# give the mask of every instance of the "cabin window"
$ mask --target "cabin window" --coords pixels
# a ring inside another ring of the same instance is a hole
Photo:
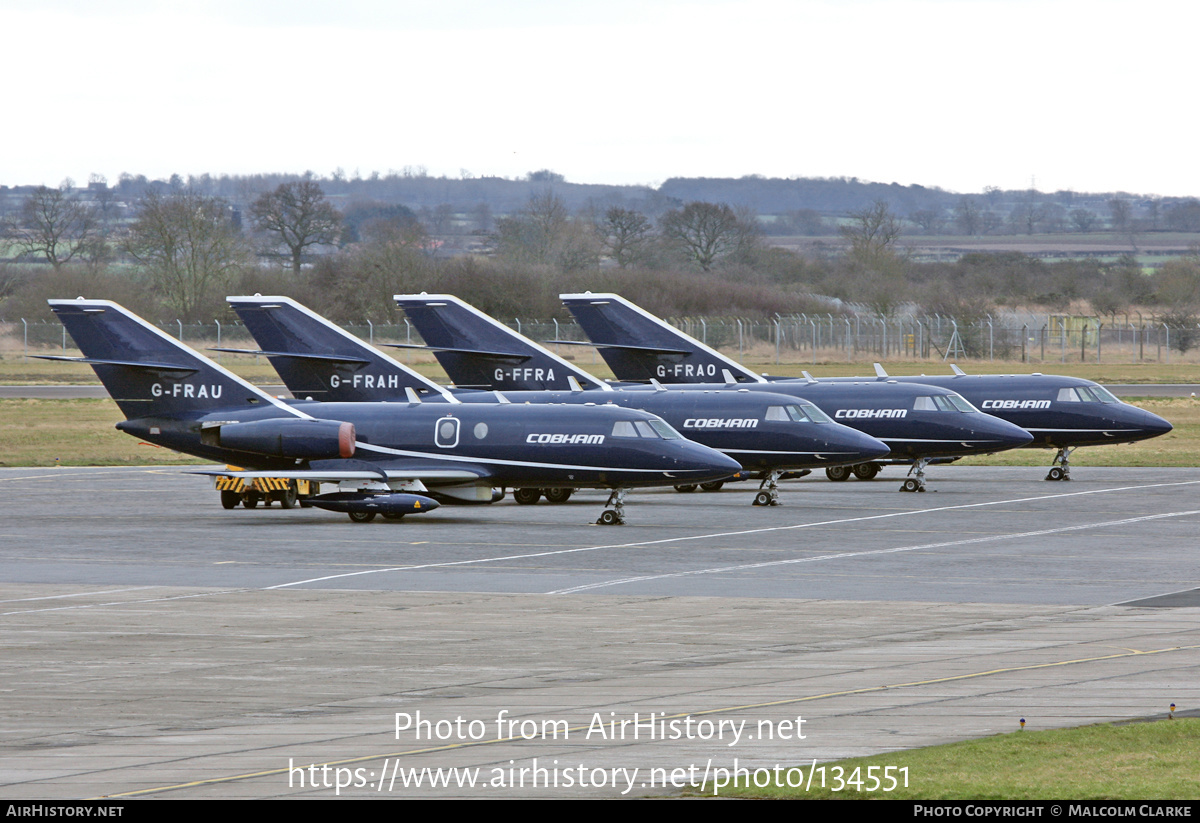
[[[632,421],[617,421],[614,425],[612,433],[612,437],[636,438],[638,435]]]

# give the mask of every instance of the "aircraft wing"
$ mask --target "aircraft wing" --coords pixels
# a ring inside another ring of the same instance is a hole
[[[415,461],[409,465],[403,462],[391,462],[379,465],[378,470],[350,468],[344,469],[249,470],[215,469],[190,471],[186,473],[210,476],[238,477],[244,479],[267,478],[280,478],[332,483],[359,480],[420,480],[435,484],[470,482],[486,478],[489,473],[481,468],[450,468],[443,466],[431,466],[428,461]]]

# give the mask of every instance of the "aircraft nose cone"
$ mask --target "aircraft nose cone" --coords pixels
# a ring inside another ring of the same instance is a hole
[[[1141,419],[1139,423],[1140,427],[1144,429],[1149,437],[1154,437],[1168,433],[1173,430],[1173,426],[1170,422],[1155,414],[1140,409]]]
[[[854,459],[859,462],[863,462],[883,458],[890,454],[890,449],[883,441],[852,429],[848,429],[847,440],[850,440],[847,444],[850,449],[858,453]]]
[[[998,449],[1020,448],[1031,443],[1035,439],[1029,432],[1009,422],[996,418],[995,436],[1000,442]]]

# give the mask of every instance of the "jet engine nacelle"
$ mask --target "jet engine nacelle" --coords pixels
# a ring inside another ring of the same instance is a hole
[[[281,418],[242,423],[232,423],[219,426],[218,445],[224,448],[295,459],[328,459],[352,457],[355,451],[356,430],[352,423],[324,420]]]

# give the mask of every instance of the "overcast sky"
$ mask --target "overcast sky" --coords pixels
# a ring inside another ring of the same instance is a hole
[[[66,177],[191,174],[280,172],[359,173],[424,166],[431,175],[517,176],[547,167],[575,182],[657,184],[672,176],[841,176],[976,192],[987,186],[1200,196],[1200,166],[1196,162],[1195,43],[1200,4],[1156,0],[891,0],[782,1],[562,0],[221,0],[210,2],[171,0],[0,0],[0,65],[5,101],[0,141],[0,184],[57,184]]]

